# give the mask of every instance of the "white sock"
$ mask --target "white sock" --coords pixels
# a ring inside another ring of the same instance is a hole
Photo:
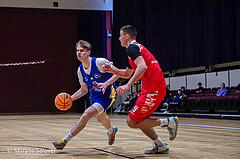
[[[158,147],[159,146],[164,145],[164,143],[159,137],[155,140],[154,141]]]
[[[107,130],[109,134],[112,134],[113,133],[113,129],[112,126],[108,129]]]
[[[65,140],[67,144],[73,137],[74,137],[71,133],[70,131],[67,136],[61,140]]]
[[[168,119],[158,119],[161,121],[161,125],[159,126],[163,126],[168,125]]]

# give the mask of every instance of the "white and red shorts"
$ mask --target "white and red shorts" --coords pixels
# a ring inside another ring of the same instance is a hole
[[[131,110],[128,116],[129,116],[130,119],[136,122],[139,122],[145,119],[153,114],[153,113],[161,103],[163,100],[165,96],[166,92],[166,88],[163,88],[163,89],[156,91],[149,92],[149,91],[142,90],[140,95],[134,106]]]

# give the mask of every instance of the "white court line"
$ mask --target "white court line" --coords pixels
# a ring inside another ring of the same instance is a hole
[[[199,127],[212,128],[227,129],[240,130],[240,128],[226,127],[212,126],[204,125],[200,125],[186,124],[178,124],[181,125],[186,126]],[[112,120],[121,121],[125,121],[125,119],[110,119]]]
[[[198,127],[213,128],[225,129],[236,130],[240,130],[240,128],[228,127],[213,126],[205,125],[201,125],[185,124],[178,124],[184,126]],[[28,117],[24,116],[26,117],[17,117],[16,119],[16,117],[13,119],[6,119],[4,120],[9,120],[24,119],[31,119],[34,117]],[[73,118],[71,117],[75,118],[79,118],[80,116],[80,115],[78,116],[58,116],[61,118],[66,117],[64,118],[68,117],[66,118]],[[110,120],[121,121],[126,121],[126,119],[113,119],[113,118]],[[56,116],[51,116],[53,117],[45,117],[47,118],[41,117],[41,120],[42,118],[46,119],[51,118],[56,118]],[[96,117],[91,118],[94,119],[96,119]],[[35,117],[34,119],[36,119]],[[3,120],[2,118],[1,120]]]
[[[188,126],[201,127],[214,128],[227,129],[229,129],[240,130],[240,128],[226,127],[213,126],[203,125],[199,125],[185,124],[180,124],[178,125]]]

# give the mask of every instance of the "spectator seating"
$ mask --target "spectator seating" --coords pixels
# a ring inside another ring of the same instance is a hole
[[[209,88],[205,89],[203,93],[197,94],[196,94],[194,90],[187,90],[189,93],[187,99],[185,99],[180,107],[175,107],[170,110],[170,111],[175,112],[195,112],[214,113],[219,113],[217,112],[226,113],[232,113],[236,114],[236,113],[240,114],[240,92],[236,92],[236,87],[229,87],[231,88],[227,88],[228,92],[226,96],[219,96],[221,97],[216,96],[216,95],[218,88]],[[172,94],[173,94],[177,91],[173,91]]]

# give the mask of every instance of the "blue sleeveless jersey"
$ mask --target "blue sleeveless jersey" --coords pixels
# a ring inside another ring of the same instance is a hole
[[[83,67],[82,63],[80,66],[80,70],[83,77],[83,82],[89,87],[90,91],[90,100],[92,105],[96,100],[97,99],[103,97],[104,101],[106,97],[110,98],[110,103],[109,102],[105,103],[103,100],[104,103],[100,103],[104,108],[104,110],[106,110],[112,105],[115,100],[116,96],[116,88],[115,83],[111,84],[106,88],[104,95],[102,91],[96,83],[103,83],[105,82],[112,77],[112,74],[110,73],[101,73],[98,69],[96,65],[96,59],[98,58],[92,57],[91,66],[91,70],[89,75],[86,74],[83,68]],[[105,106],[106,104],[109,104],[106,108]]]

